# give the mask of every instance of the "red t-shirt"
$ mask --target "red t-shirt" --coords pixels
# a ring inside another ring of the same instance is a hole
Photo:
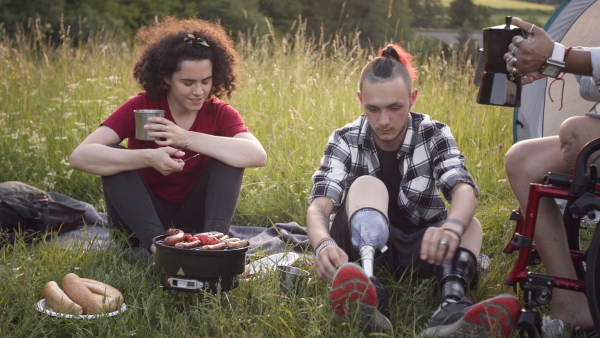
[[[170,203],[182,204],[185,199],[199,180],[210,157],[201,155],[193,159],[187,161],[182,172],[177,172],[164,176],[153,168],[142,168],[141,173],[151,190],[160,198]],[[140,141],[135,138],[135,109],[160,109],[165,111],[165,119],[175,122],[170,111],[166,95],[156,100],[150,99],[145,93],[141,93],[126,102],[108,117],[102,124],[114,130],[119,136],[121,141],[128,138],[128,149],[135,149],[160,148],[154,141]],[[197,115],[196,119],[189,130],[196,132],[217,136],[232,137],[239,133],[249,132],[238,112],[228,104],[215,98],[209,98],[203,105]],[[181,158],[185,159],[196,153],[183,150],[187,153]]]

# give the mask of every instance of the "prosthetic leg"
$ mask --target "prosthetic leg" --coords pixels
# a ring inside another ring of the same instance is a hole
[[[355,254],[359,254],[363,270],[375,288],[377,295],[377,309],[379,313],[386,317],[384,326],[388,326],[390,316],[387,291],[384,285],[377,280],[374,275],[374,260],[377,252],[382,253],[387,250],[387,243],[389,236],[389,228],[387,216],[388,202],[388,192],[383,182],[372,176],[361,176],[351,185],[346,202],[346,212],[348,216],[352,250]]]
[[[440,287],[442,302],[449,298],[459,301],[465,296],[467,288],[476,285],[478,280],[477,267],[477,259],[474,254],[467,250],[459,247],[451,261],[443,264],[436,269],[436,275],[438,279]]]
[[[389,237],[389,230],[387,220],[382,213],[374,209],[366,208],[368,209],[362,209],[356,212],[351,219],[350,225],[351,229],[351,239],[353,250],[360,254],[362,267],[368,277],[374,276],[373,269],[375,255],[377,251],[384,252],[388,249],[386,245]]]
[[[375,177],[367,176],[361,176],[353,182],[348,192],[346,207],[351,235],[352,250],[360,255],[363,269],[369,277],[373,277],[373,269],[374,259],[376,251],[384,252],[387,249],[386,244],[389,237],[389,229],[387,216],[388,204],[388,192],[384,183]]]

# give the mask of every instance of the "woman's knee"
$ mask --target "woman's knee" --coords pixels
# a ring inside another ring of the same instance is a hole
[[[211,158],[208,163],[207,167],[209,167],[211,171],[230,177],[242,177],[244,172],[244,168],[234,167],[213,158]]]

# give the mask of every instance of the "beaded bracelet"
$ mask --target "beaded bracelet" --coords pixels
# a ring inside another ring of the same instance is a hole
[[[337,243],[331,238],[324,238],[316,245],[315,254],[316,257],[318,257],[319,253],[326,247],[330,245],[334,245],[337,246]]]

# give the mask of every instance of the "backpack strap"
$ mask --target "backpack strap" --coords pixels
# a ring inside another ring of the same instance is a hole
[[[50,220],[50,215],[48,202],[48,198],[44,195],[43,198],[39,199],[39,202],[43,210],[42,215],[42,220],[45,231],[49,231],[53,229],[51,229]]]

